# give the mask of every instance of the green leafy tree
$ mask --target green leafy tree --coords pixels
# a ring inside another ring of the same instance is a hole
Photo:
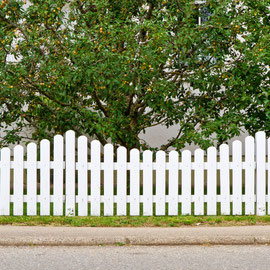
[[[190,0],[172,0],[168,1],[148,0],[69,0],[31,0],[29,6],[19,0],[3,0],[0,4],[0,101],[1,128],[6,132],[1,139],[1,145],[17,142],[23,139],[22,130],[29,127],[34,130],[30,139],[39,140],[73,128],[78,134],[86,134],[96,137],[104,144],[108,141],[131,148],[135,147],[150,148],[147,142],[140,139],[140,135],[149,127],[162,124],[168,127],[175,125],[179,127],[178,134],[163,143],[161,149],[165,150],[172,146],[178,149],[191,142],[205,148],[217,141],[221,143],[238,134],[244,127],[251,135],[260,130],[270,131],[269,89],[270,37],[270,17],[269,0],[225,0],[221,1],[209,0],[202,4],[197,4]],[[202,24],[198,25],[198,18],[204,14],[208,14]]]

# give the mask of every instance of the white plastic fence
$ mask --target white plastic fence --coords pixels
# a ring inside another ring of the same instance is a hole
[[[201,215],[251,215],[255,214],[262,215],[270,214],[270,178],[269,167],[270,139],[266,140],[265,132],[257,132],[255,139],[250,136],[245,139],[245,156],[242,155],[242,142],[234,141],[232,147],[232,161],[229,155],[229,146],[224,144],[219,147],[219,156],[216,148],[210,147],[206,153],[200,149],[196,150],[194,154],[194,162],[190,151],[186,150],[180,154],[172,150],[167,157],[165,152],[159,150],[155,156],[149,150],[142,152],[142,160],[138,149],[132,149],[128,155],[126,148],[122,147],[117,148],[115,153],[112,144],[105,145],[101,154],[101,144],[96,140],[91,142],[90,149],[87,137],[81,136],[76,140],[74,131],[68,131],[64,138],[60,135],[54,136],[53,156],[50,152],[50,142],[46,140],[41,140],[39,152],[35,143],[27,144],[26,159],[24,157],[24,148],[19,145],[14,148],[13,158],[11,158],[10,149],[6,148],[1,149],[0,173],[0,215],[64,215],[68,216],[131,215]],[[266,148],[268,153],[268,159],[266,155]],[[114,153],[116,157],[116,163],[114,159]]]

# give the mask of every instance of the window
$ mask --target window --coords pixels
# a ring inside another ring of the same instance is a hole
[[[211,10],[203,4],[207,3],[204,1],[195,1],[195,3],[198,7],[198,25],[202,25],[203,23],[207,21],[212,14]]]

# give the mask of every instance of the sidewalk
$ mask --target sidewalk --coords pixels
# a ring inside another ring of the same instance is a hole
[[[101,227],[97,228],[85,227],[39,227],[35,226],[31,227],[27,226],[0,226],[0,245],[5,246],[43,245],[50,246],[81,246],[104,245],[193,245],[205,245],[209,244],[216,245],[241,245],[264,244],[270,244],[270,226],[249,226],[227,227],[192,227],[162,228],[158,227],[150,228],[107,228]]]

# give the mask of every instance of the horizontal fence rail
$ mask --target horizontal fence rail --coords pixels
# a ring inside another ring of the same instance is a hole
[[[9,148],[1,148],[0,171],[0,215],[13,215],[96,216],[129,215],[133,216],[172,215],[263,215],[270,214],[270,164],[269,160],[270,146],[270,139],[267,140],[264,132],[258,132],[255,137],[248,136],[245,140],[245,155],[242,154],[242,142],[234,141],[232,145],[232,156],[229,155],[229,146],[225,144],[221,145],[218,150],[213,147],[208,148],[206,152],[200,149],[195,150],[194,157],[188,149],[180,153],[172,151],[167,154],[161,150],[155,153],[148,150],[140,153],[138,149],[133,149],[129,152],[122,146],[116,149],[110,144],[102,146],[99,141],[94,140],[90,144],[85,136],[80,136],[77,140],[74,131],[68,131],[65,136],[55,135],[52,148],[48,140],[42,140],[39,147],[34,143],[29,143],[24,151],[23,145],[14,146],[13,157]]]

